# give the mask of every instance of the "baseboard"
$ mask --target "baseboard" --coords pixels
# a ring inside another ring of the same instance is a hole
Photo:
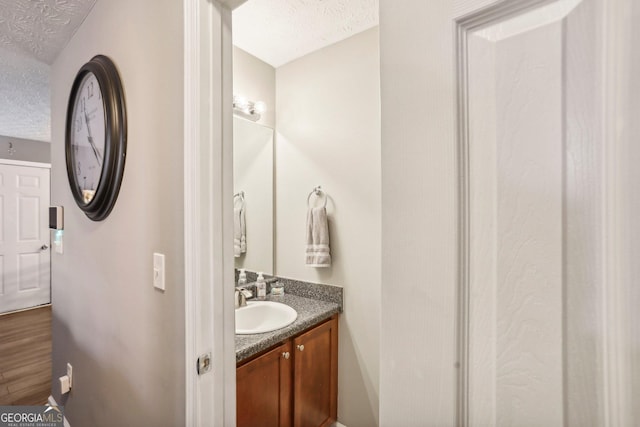
[[[48,403],[53,406],[59,406],[53,397],[53,396],[50,395],[48,399]],[[70,425],[65,416],[64,419],[64,427],[70,427]]]

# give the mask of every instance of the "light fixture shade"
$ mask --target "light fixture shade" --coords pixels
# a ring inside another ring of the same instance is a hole
[[[256,103],[255,101],[254,108],[255,112],[262,114],[266,111],[266,104],[262,101],[257,101]]]
[[[234,95],[233,101],[234,107],[243,110],[247,109],[249,105],[249,102],[247,98],[241,95]]]
[[[234,95],[233,100],[233,110],[235,115],[248,119],[252,121],[257,121],[261,118],[261,114],[266,111],[266,104],[261,101],[256,101],[256,102],[248,100],[245,96],[239,95]]]

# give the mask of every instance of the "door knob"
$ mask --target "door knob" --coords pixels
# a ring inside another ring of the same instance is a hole
[[[285,359],[289,359],[290,357],[290,353],[288,352],[284,352],[283,351],[282,356]]]
[[[41,252],[42,251],[47,250],[49,248],[48,245],[44,244],[40,247]]]
[[[297,345],[297,348],[299,351],[303,351],[304,349],[304,345],[300,344],[302,345]]]

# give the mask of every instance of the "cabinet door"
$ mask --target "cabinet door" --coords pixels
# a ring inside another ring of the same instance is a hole
[[[236,375],[237,401],[237,427],[291,427],[291,373],[292,367],[291,342],[288,342],[237,368]]]
[[[337,419],[337,386],[338,326],[337,317],[294,339],[294,427],[317,427],[330,425]]]

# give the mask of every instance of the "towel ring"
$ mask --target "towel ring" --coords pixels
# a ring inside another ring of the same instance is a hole
[[[309,208],[311,208],[310,201],[312,196],[314,195],[319,198],[322,197],[324,198],[323,208],[326,208],[327,202],[327,197],[326,192],[322,191],[321,186],[316,186],[309,194],[307,200],[307,204]]]
[[[241,208],[245,206],[245,195],[244,191],[240,191],[239,193],[234,194],[233,203],[234,208],[239,207]]]

